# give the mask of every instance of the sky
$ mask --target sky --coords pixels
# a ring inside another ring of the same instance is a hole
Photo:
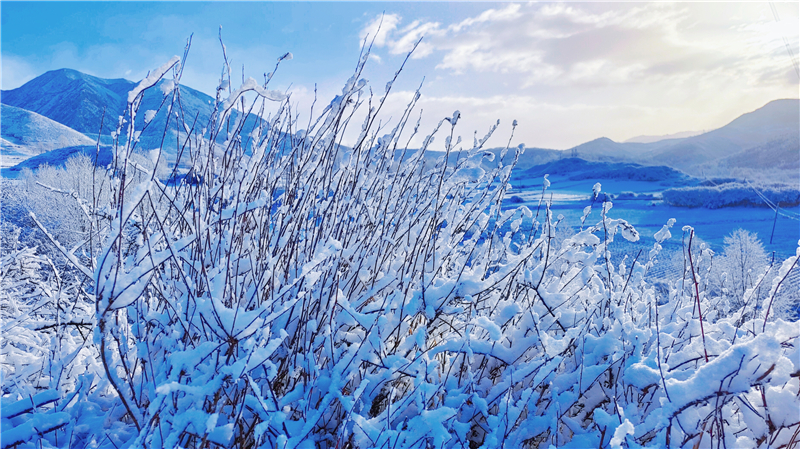
[[[415,90],[421,85],[422,130],[431,130],[438,121],[459,109],[462,117],[455,132],[471,143],[475,131],[481,136],[499,120],[493,143],[498,147],[509,140],[513,120],[519,121],[513,140],[531,147],[565,149],[603,136],[620,142],[638,135],[661,135],[714,129],[775,99],[800,97],[800,73],[797,68],[800,3],[661,3],[616,3],[346,2],[1,2],[0,48],[3,90],[16,88],[47,71],[66,67],[104,78],[124,78],[137,81],[175,55],[182,55],[188,38],[193,36],[181,83],[210,94],[218,87],[223,60],[219,38],[220,30],[234,73],[258,79],[274,70],[278,57],[290,51],[294,59],[282,62],[269,86],[288,91],[299,110],[308,110],[315,97],[329,102],[351,76],[365,40],[373,42],[371,57],[363,75],[378,95],[400,67],[415,42],[422,39],[403,69],[383,110],[387,123],[398,117]]]

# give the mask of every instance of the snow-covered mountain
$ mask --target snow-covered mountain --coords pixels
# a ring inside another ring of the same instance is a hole
[[[15,89],[2,92],[1,100],[4,104],[32,111],[87,135],[94,140],[102,129],[102,142],[109,143],[109,136],[116,128],[118,119],[125,111],[128,92],[135,88],[138,83],[124,79],[103,79],[69,69],[59,69],[44,74]],[[167,127],[167,112],[165,107],[152,118],[148,127],[141,134],[138,146],[142,151],[161,147],[163,137],[165,150],[171,154],[179,145],[179,134],[185,138],[186,130],[172,118]],[[180,106],[172,109],[190,125],[196,121],[199,130],[207,124],[214,106],[214,98],[182,84],[180,88]],[[136,122],[136,129],[142,129],[146,111],[157,111],[166,96],[160,86],[171,81],[162,80],[159,85],[145,93]],[[249,116],[245,126],[253,124],[257,118]]]
[[[85,134],[97,136],[104,110],[106,111],[105,127],[106,135],[110,126],[114,126],[117,118],[124,110],[127,92],[134,88],[136,83],[123,79],[102,79],[70,69],[60,69],[47,72],[16,89],[2,91],[2,103],[35,112]]]
[[[774,100],[760,109],[744,114],[721,128],[698,135],[685,136],[693,133],[679,133],[667,136],[635,138],[625,142],[618,142],[602,137],[564,151],[530,148],[517,165],[520,170],[565,156],[578,157],[588,160],[616,162],[634,162],[652,165],[666,165],[689,172],[711,167],[786,168],[800,167],[800,149],[797,144],[800,133],[800,99]],[[15,115],[3,109],[2,114],[5,123],[17,116],[25,109],[84,134],[93,142],[102,128],[102,142],[107,144],[120,116],[125,111],[127,93],[136,86],[135,82],[123,79],[103,79],[69,69],[49,71],[14,90],[3,91],[0,100],[3,104],[17,108]],[[142,151],[157,148],[163,143],[168,156],[175,153],[186,135],[186,129],[173,118],[167,123],[166,107],[152,118],[137,145]],[[196,122],[196,131],[207,125],[215,100],[208,95],[185,86],[181,86],[179,107],[174,108],[190,126]],[[39,148],[55,148],[89,144],[74,134],[52,128],[15,132],[14,138],[7,137],[4,123],[3,146],[8,150],[20,140],[53,143]],[[165,97],[161,89],[157,87],[146,92],[137,120],[137,129],[142,129],[145,111],[157,111]],[[245,124],[245,129],[253,127],[257,118],[251,115]],[[503,163],[509,163],[514,153],[509,152]],[[222,143],[226,136],[219,136],[217,143]],[[65,135],[73,136],[64,142]]]

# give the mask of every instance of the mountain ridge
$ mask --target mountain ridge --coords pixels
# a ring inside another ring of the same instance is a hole
[[[785,153],[794,151],[800,155],[800,146],[791,146],[800,132],[800,99],[777,99],[769,102],[756,110],[742,114],[722,127],[691,137],[661,140],[649,143],[619,142],[603,137],[578,145],[565,151],[565,153],[592,160],[626,161],[655,165],[666,165],[690,172],[702,166],[706,167],[715,163],[735,164],[724,166],[748,167],[747,158],[730,158],[729,156],[751,149],[759,148],[762,160],[774,160],[775,156],[768,154],[770,148],[778,148],[769,142],[781,141],[788,142],[778,151]]]
[[[116,122],[116,116],[124,111],[126,101],[125,96],[137,84],[132,81],[121,79],[105,79],[96,77],[71,69],[57,69],[46,73],[15,89],[1,91],[0,97],[3,104],[30,110],[82,133],[97,135],[100,130],[101,118],[106,111],[106,120],[111,119],[111,123]]]

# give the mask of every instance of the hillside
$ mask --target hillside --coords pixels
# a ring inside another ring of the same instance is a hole
[[[16,178],[25,169],[35,170],[42,165],[48,165],[52,167],[63,167],[67,160],[81,153],[87,156],[93,161],[96,157],[98,166],[106,166],[112,162],[112,154],[111,147],[101,146],[98,153],[96,145],[80,145],[55,149],[42,154],[31,157],[17,164],[12,167],[3,169],[3,176],[7,178]]]
[[[797,135],[789,135],[784,137],[776,139],[755,147],[740,151],[736,153],[718,160],[717,164],[719,168],[731,168],[735,167],[768,170],[785,170],[800,173],[800,142]]]
[[[772,152],[800,154],[797,144],[792,145],[800,134],[800,100],[792,99],[774,100],[754,111],[742,115],[721,128],[697,136],[686,138],[675,144],[653,150],[648,156],[654,161],[685,170],[691,170],[700,164],[709,163],[752,148],[759,148],[759,159],[765,161],[782,159]],[[727,160],[737,167],[750,167],[750,161],[746,157]],[[769,144],[776,141],[789,141],[788,146],[782,147]],[[765,168],[771,168],[768,164]]]
[[[553,176],[560,175],[572,180],[609,179],[636,181],[657,182],[672,185],[685,185],[694,183],[693,179],[680,171],[664,166],[645,166],[633,163],[588,161],[580,158],[566,158],[532,167],[515,174],[515,178],[523,179],[534,178],[540,178],[546,174]]]
[[[2,119],[0,123],[0,134],[3,140],[3,150],[7,148],[30,154],[38,154],[60,147],[80,145],[91,145],[95,142],[86,136],[66,126],[34,112],[3,104],[0,108],[0,115]]]
[[[634,162],[651,165],[666,165],[686,172],[697,173],[703,167],[718,166],[732,168],[737,167],[763,169],[800,167],[800,150],[797,139],[800,134],[800,99],[783,99],[773,101],[758,109],[740,116],[721,128],[697,135],[679,137],[692,133],[677,133],[661,139],[642,136],[621,143],[602,137],[579,145],[562,152],[586,160],[603,161]],[[755,157],[755,168],[752,163],[751,157]]]

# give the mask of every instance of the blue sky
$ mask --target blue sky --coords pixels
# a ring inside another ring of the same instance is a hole
[[[290,90],[301,108],[310,106],[316,84],[321,100],[337,94],[355,66],[362,37],[375,34],[382,13],[384,19],[365,76],[379,93],[397,69],[414,41],[424,38],[404,71],[386,108],[387,116],[397,116],[416,86],[425,78],[422,92],[423,126],[430,127],[457,109],[462,113],[460,133],[470,141],[475,129],[481,134],[499,118],[501,125],[495,144],[505,143],[512,119],[520,122],[515,141],[534,146],[563,149],[604,135],[618,141],[642,134],[664,134],[715,128],[776,98],[798,98],[798,76],[785,44],[798,56],[798,3],[763,3],[426,3],[321,2],[311,3],[147,2],[37,3],[1,2],[2,89],[12,89],[48,70],[69,67],[100,77],[136,80],[183,50],[187,37],[195,33],[182,83],[209,93],[215,89],[222,65],[218,33],[220,27],[234,70],[259,79],[272,70],[278,57],[289,51],[295,58],[282,64],[271,87]]]

